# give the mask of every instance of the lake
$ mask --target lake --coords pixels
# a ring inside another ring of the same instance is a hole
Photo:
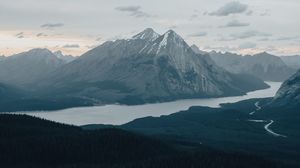
[[[250,92],[247,95],[230,97],[215,98],[197,99],[188,99],[180,100],[169,102],[152,104],[136,105],[131,106],[123,105],[106,105],[102,106],[82,107],[71,108],[62,110],[52,111],[45,111],[23,112],[18,112],[18,114],[26,114],[58,122],[76,125],[99,124],[106,124],[119,125],[124,124],[131,121],[135,119],[144,117],[151,116],[157,117],[163,115],[167,115],[178,112],[183,110],[187,110],[190,106],[198,106],[219,107],[219,104],[224,103],[232,103],[237,102],[243,100],[254,98],[260,98],[273,97],[276,93],[282,83],[280,82],[267,82],[271,87],[267,89]]]

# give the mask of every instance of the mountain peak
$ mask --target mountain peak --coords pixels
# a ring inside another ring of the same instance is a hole
[[[265,51],[254,55],[255,56],[275,56],[270,54],[269,53]]]
[[[32,49],[27,52],[30,53],[48,53],[46,54],[52,53],[49,49],[43,48],[34,48],[36,49]]]
[[[63,55],[62,51],[58,50],[58,51],[53,52],[54,54]]]
[[[59,50],[52,53],[57,57],[61,59],[62,58],[66,56],[62,53],[63,52]]]
[[[143,31],[133,36],[133,39],[140,39],[153,41],[159,37],[160,35],[157,33],[151,28],[148,28]]]
[[[182,37],[178,35],[175,31],[171,30],[168,30],[164,35],[163,33],[160,43],[159,48],[164,47],[171,43],[172,43],[183,45],[183,43],[187,45]]]
[[[68,63],[76,59],[74,56],[70,55],[65,55],[62,53],[63,52],[59,50],[52,53],[58,58],[62,60],[66,63]]]
[[[171,29],[167,31],[164,35],[166,35],[168,37],[177,38],[178,39],[182,39],[182,40],[184,39],[173,30]]]

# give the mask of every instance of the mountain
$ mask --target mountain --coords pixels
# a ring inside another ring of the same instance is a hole
[[[148,28],[143,31],[139,33],[132,37],[134,39],[140,39],[149,41],[153,41],[157,39],[160,35],[161,34],[156,33],[152,28]]]
[[[151,29],[147,29],[132,38],[106,42],[100,46],[89,51],[70,63],[57,69],[41,83],[40,88],[50,88],[49,92],[75,96],[94,100],[98,103],[113,103],[138,104],[148,102],[166,101],[183,98],[210,97],[215,97],[233,95],[241,95],[251,90],[266,88],[268,86],[260,80],[249,77],[234,75],[217,66],[207,55],[196,54],[180,36],[171,30],[160,36]]]
[[[64,64],[62,60],[57,58],[52,52],[47,49],[32,49],[32,50],[18,54],[7,57],[4,60],[0,61],[0,82],[4,82],[4,83],[23,86],[24,85],[33,84],[38,81],[42,77],[43,77],[48,73],[54,70]]]
[[[292,75],[295,71],[295,69],[288,67],[279,57],[269,54],[265,52],[261,53],[252,56],[246,55],[248,56],[243,56],[227,52],[228,53],[212,52],[211,51],[210,55],[213,60],[220,66],[224,68],[230,72],[238,74],[239,73],[248,73],[255,76],[260,78],[265,81],[283,81],[285,80]]]
[[[10,99],[15,99],[21,96],[22,91],[19,89],[15,87],[7,85],[7,84],[0,83],[0,102],[5,101],[12,100]]]
[[[0,61],[5,59],[6,57],[5,56],[1,56],[0,54]]]
[[[297,70],[300,69],[300,56],[298,55],[294,55],[296,56],[282,56],[280,57],[286,64],[287,65],[292,68],[297,69]]]
[[[52,53],[57,56],[57,58],[61,59],[62,60],[66,63],[68,63],[76,59],[77,58],[71,55],[64,55],[61,51],[57,51]]]
[[[204,54],[208,54],[208,52],[203,51],[198,48],[195,44],[194,44],[190,46],[192,50],[196,53],[204,55]]]
[[[300,70],[297,71],[299,72],[297,72],[282,84],[282,85],[278,91],[272,102],[272,106],[278,107],[279,106],[289,108],[296,107],[300,107]]]

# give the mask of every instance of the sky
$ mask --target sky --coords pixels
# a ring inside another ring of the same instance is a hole
[[[162,35],[171,28],[184,38],[189,45],[195,44],[201,49],[207,51],[215,50],[225,52],[233,52],[241,54],[253,54],[265,51],[278,55],[293,55],[300,54],[300,22],[298,21],[300,14],[300,0],[241,0],[237,1],[227,0],[133,0],[8,0],[0,0],[0,55],[7,56],[34,48],[47,48],[53,51],[60,50],[65,54],[70,54],[78,56],[106,41],[131,37],[149,26]]]

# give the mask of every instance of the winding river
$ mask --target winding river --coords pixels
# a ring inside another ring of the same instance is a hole
[[[99,124],[107,124],[120,125],[131,121],[135,119],[144,117],[151,116],[157,117],[163,115],[167,115],[187,109],[192,106],[198,106],[219,107],[219,104],[224,103],[232,103],[237,102],[243,100],[254,98],[258,98],[273,97],[279,88],[282,82],[267,82],[271,87],[267,89],[250,92],[247,95],[230,97],[215,98],[199,99],[188,99],[162,103],[139,105],[130,106],[124,105],[107,105],[103,106],[81,107],[71,108],[62,110],[52,111],[45,111],[23,112],[18,112],[18,114],[26,114],[58,122],[76,125]]]

